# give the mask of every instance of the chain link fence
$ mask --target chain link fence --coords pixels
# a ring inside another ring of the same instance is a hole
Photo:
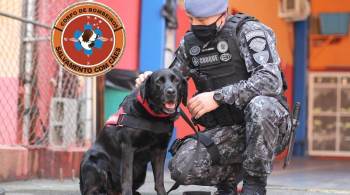
[[[50,40],[51,26],[60,11],[76,1],[72,0],[0,0],[0,122],[0,145],[13,145],[55,147],[69,147],[84,146],[90,144],[94,136],[93,126],[94,122],[94,92],[95,83],[94,79],[76,76],[65,71],[56,62],[51,52]]]

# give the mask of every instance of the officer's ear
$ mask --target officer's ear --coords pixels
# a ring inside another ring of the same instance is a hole
[[[147,100],[149,96],[151,85],[151,79],[152,75],[150,75],[146,78],[145,82],[144,80],[140,87],[141,96],[143,101]]]
[[[182,102],[184,106],[187,106],[187,102],[188,90],[188,85],[187,81],[184,77],[180,77],[182,78],[181,89],[181,94]]]

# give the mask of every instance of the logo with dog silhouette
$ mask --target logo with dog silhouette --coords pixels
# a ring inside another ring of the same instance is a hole
[[[51,38],[51,42],[52,50],[57,61],[68,71],[74,74],[82,76],[97,76],[105,73],[112,69],[119,61],[123,53],[126,39],[124,26],[119,16],[110,8],[100,3],[92,2],[81,2],[72,5],[64,10],[57,18],[52,29]]]

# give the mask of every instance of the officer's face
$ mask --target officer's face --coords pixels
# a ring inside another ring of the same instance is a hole
[[[191,25],[206,25],[206,26],[211,24],[217,21],[217,27],[225,22],[225,18],[226,14],[225,15],[219,14],[217,15],[204,18],[198,18],[194,17],[189,14],[187,14],[190,20]]]

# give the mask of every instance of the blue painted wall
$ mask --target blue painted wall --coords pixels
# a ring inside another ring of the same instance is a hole
[[[301,101],[300,123],[296,131],[296,141],[294,147],[294,154],[299,156],[303,156],[305,154],[307,135],[307,89],[308,51],[308,21],[301,21],[299,22],[295,22],[294,27],[295,38],[294,61],[295,65],[294,66],[294,102]]]
[[[140,70],[141,72],[149,70],[156,70],[164,67],[164,59],[165,37],[166,28],[165,23],[165,19],[161,15],[161,11],[162,7],[165,3],[165,0],[152,0],[146,1],[142,1],[141,14],[141,20],[140,49]]]

